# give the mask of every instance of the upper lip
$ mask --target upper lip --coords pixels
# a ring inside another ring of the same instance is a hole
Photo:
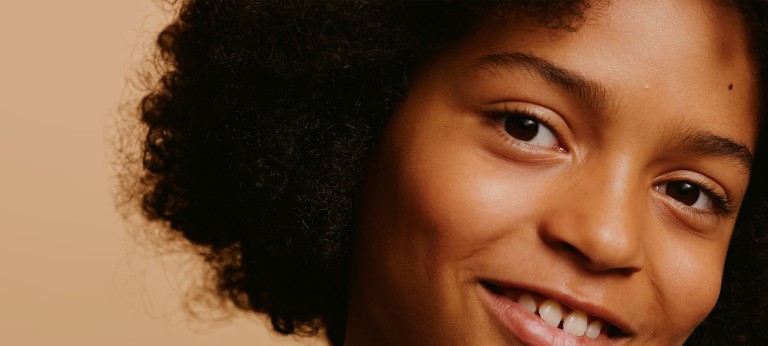
[[[547,298],[552,299],[574,310],[580,310],[593,317],[597,318],[614,326],[627,336],[634,336],[636,333],[628,321],[621,317],[618,313],[607,308],[560,290],[532,285],[514,283],[492,280],[483,280],[480,282],[502,288],[515,289],[531,292]]]

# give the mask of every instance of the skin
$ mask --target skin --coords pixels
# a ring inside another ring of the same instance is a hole
[[[487,18],[473,34],[415,74],[410,92],[385,129],[367,179],[353,260],[347,345],[491,345],[537,343],[510,326],[490,307],[488,283],[523,289],[578,305],[622,325],[623,332],[602,341],[608,344],[679,345],[708,314],[717,300],[726,252],[740,204],[749,181],[745,157],[725,154],[711,138],[726,138],[743,150],[753,153],[757,135],[756,85],[745,29],[735,10],[700,1],[614,1],[609,5],[594,4],[575,32],[550,30],[522,17]],[[546,122],[533,140],[520,140],[506,131],[506,111],[525,111]],[[691,206],[679,200],[669,186],[686,180],[726,196],[731,212],[720,212],[712,194],[702,192]],[[576,344],[585,341],[549,327],[538,331],[552,344]],[[547,73],[546,66],[570,73],[569,85]],[[523,318],[520,325],[538,328],[532,315]],[[585,90],[586,84],[602,90]]]

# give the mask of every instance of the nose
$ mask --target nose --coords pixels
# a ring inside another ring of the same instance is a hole
[[[645,222],[647,218],[643,211],[649,208],[646,203],[643,208],[642,187],[631,183],[631,176],[621,169],[616,168],[612,171],[603,169],[601,174],[586,174],[578,179],[571,188],[561,192],[551,205],[554,209],[547,215],[539,230],[539,235],[548,246],[579,264],[588,270],[598,272],[611,271],[629,274],[641,270],[645,260],[642,241]]]

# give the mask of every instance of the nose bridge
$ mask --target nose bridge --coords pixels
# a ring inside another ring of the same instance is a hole
[[[604,160],[590,166],[574,176],[575,180],[557,205],[558,210],[550,215],[550,219],[542,229],[542,235],[548,244],[577,257],[588,269],[598,271],[616,269],[633,272],[641,268],[644,261],[644,254],[641,241],[643,224],[642,210],[642,184],[638,184],[638,177],[629,159],[623,159],[619,157],[608,161]]]

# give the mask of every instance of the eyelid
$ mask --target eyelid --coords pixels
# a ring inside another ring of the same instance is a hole
[[[568,148],[563,138],[562,133],[561,126],[557,126],[552,119],[560,116],[546,108],[528,103],[520,102],[504,102],[502,105],[495,104],[482,111],[484,115],[498,123],[500,119],[503,119],[513,115],[524,115],[540,123],[548,129],[554,136],[557,140],[558,144],[556,149],[560,152],[569,152]]]
[[[674,182],[685,182],[699,187],[703,193],[707,194],[714,204],[713,210],[706,210],[692,207],[672,198],[664,194],[665,198],[670,199],[680,209],[684,210],[690,214],[694,214],[698,216],[723,216],[731,218],[735,216],[736,211],[733,207],[730,198],[724,193],[717,192],[718,188],[712,183],[693,174],[685,174],[682,176],[675,172],[669,174],[665,174],[663,178],[653,183],[654,188],[662,184]]]

